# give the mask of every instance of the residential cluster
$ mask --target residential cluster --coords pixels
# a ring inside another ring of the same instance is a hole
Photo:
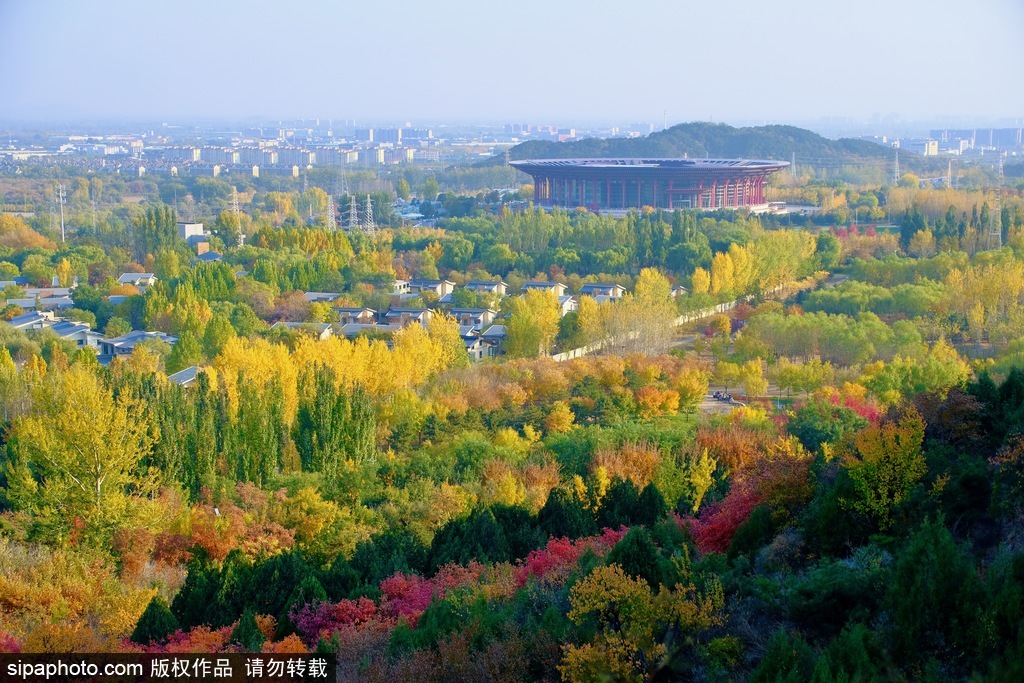
[[[462,287],[447,279],[400,279],[395,281],[391,296],[394,304],[384,312],[365,307],[331,306],[338,319],[335,323],[312,323],[297,321],[279,321],[272,328],[306,331],[322,340],[335,335],[351,338],[364,334],[383,338],[411,324],[428,325],[432,316],[443,312],[456,320],[470,360],[477,361],[501,355],[506,335],[505,319],[498,310],[501,299],[509,294],[509,285],[501,280],[470,280]],[[626,288],[616,283],[590,283],[582,285],[575,295],[567,293],[568,287],[561,282],[529,281],[521,286],[520,296],[531,290],[552,292],[557,299],[560,317],[579,309],[579,297],[590,296],[598,303],[619,301],[627,292]],[[459,288],[493,302],[493,307],[459,307],[457,293]],[[338,292],[306,292],[305,297],[308,302],[334,302],[343,296]],[[435,302],[427,306],[404,306],[400,304],[414,299],[420,301],[425,299]],[[672,295],[677,296],[686,291],[683,287],[676,287]]]
[[[921,136],[907,136],[897,137],[882,135],[867,135],[858,138],[897,149],[905,150],[924,156],[979,157],[989,155],[1008,156],[1019,156],[1024,150],[1023,130],[1020,126],[1005,128],[951,128],[929,129],[927,137]]]
[[[433,315],[444,314],[455,319],[469,359],[476,362],[503,355],[506,336],[506,319],[498,310],[502,299],[510,294],[509,285],[501,280],[471,280],[461,287],[448,279],[400,279],[395,281],[391,294],[392,305],[386,310],[332,304],[345,299],[340,292],[305,292],[304,297],[309,303],[330,303],[335,322],[276,321],[270,329],[309,334],[321,340],[334,336],[353,338],[363,335],[388,341],[393,333],[413,324],[428,326]],[[18,330],[48,330],[79,347],[95,350],[100,364],[107,365],[116,357],[131,354],[137,345],[149,341],[158,341],[173,347],[178,337],[157,331],[134,330],[111,339],[91,328],[89,323],[62,317],[61,311],[75,307],[71,293],[78,284],[77,278],[67,287],[54,286],[49,288],[27,287],[27,278],[20,277],[10,281],[0,281],[0,295],[7,286],[21,288],[23,296],[5,299],[7,305],[15,305],[27,311],[6,321]],[[527,281],[520,287],[519,297],[531,290],[550,292],[556,297],[561,317],[578,310],[580,297],[589,296],[598,303],[619,301],[628,291],[621,284],[600,282],[583,284],[575,294],[569,293],[567,285],[556,281]],[[158,281],[155,273],[122,273],[117,279],[118,284],[133,286],[143,293]],[[489,307],[458,306],[458,293],[460,289],[491,302]],[[172,375],[170,379],[192,382],[195,371]],[[105,298],[114,305],[124,302],[128,295],[114,295]],[[413,300],[434,302],[426,306],[402,306]],[[674,298],[686,293],[685,288],[678,286],[671,291]],[[196,258],[217,256],[215,252],[205,251]],[[246,277],[248,273],[239,270],[236,277]]]
[[[511,146],[529,140],[564,141],[590,137],[637,137],[655,130],[652,123],[637,123],[624,126],[585,127],[522,123],[498,125],[415,125],[408,121],[381,126],[364,124],[351,120],[338,121],[317,119],[281,123],[275,126],[240,127],[235,130],[208,129],[198,126],[183,127],[165,123],[157,128],[128,133],[123,130],[51,134],[41,141],[38,136],[24,140],[9,138],[7,146],[0,146],[0,163],[66,161],[95,170],[116,168],[137,176],[152,172],[180,175],[218,175],[224,173],[294,173],[314,167],[371,166],[402,164],[429,165],[449,164],[499,155]]]

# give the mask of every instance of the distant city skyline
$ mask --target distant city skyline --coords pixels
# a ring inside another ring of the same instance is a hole
[[[501,6],[457,0],[413,4],[387,0],[373,2],[182,1],[159,5],[121,0],[89,3],[0,0],[0,120],[272,121],[278,119],[353,119],[371,124],[398,122],[606,124],[641,122],[659,124],[708,119],[733,124],[837,122],[1017,123],[1024,120],[1024,90],[1019,70],[1024,61],[1024,4],[1016,0],[977,0],[969,5],[949,0],[894,2],[863,0],[838,6],[807,0],[714,4],[637,0],[628,5],[602,1],[524,2]]]

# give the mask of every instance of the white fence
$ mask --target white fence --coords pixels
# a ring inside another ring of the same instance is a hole
[[[754,295],[748,295],[732,301],[718,304],[712,307],[702,309],[678,316],[675,320],[674,325],[679,326],[732,310],[738,303],[748,301],[754,298]],[[601,350],[611,340],[601,339],[588,345],[550,356],[554,361],[559,362],[581,357]],[[763,293],[768,295],[775,294],[785,289],[785,285],[779,285]],[[626,335],[627,339],[636,337],[637,332],[632,332]]]
[[[721,303],[715,306],[684,314],[675,319],[674,326],[682,325],[728,311],[734,308],[740,300],[734,300],[729,302]],[[554,361],[559,362],[581,357],[601,350],[610,340],[602,339],[588,345],[550,356]],[[627,338],[635,337],[638,332],[628,333]],[[744,301],[750,297],[744,297]]]

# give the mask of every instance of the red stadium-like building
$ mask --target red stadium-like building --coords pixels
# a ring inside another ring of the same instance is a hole
[[[511,161],[512,166],[532,176],[534,180],[534,200],[537,205],[569,208],[582,206],[592,210],[623,210],[645,206],[664,209],[693,208],[711,209],[748,207],[765,203],[764,185],[767,175],[790,165],[782,161],[734,159],[668,159],[611,158],[607,159],[560,159]]]

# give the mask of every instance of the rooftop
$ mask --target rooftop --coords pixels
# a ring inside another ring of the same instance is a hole
[[[197,366],[191,366],[168,376],[168,380],[176,384],[183,386],[187,386],[193,383],[201,369]]]

